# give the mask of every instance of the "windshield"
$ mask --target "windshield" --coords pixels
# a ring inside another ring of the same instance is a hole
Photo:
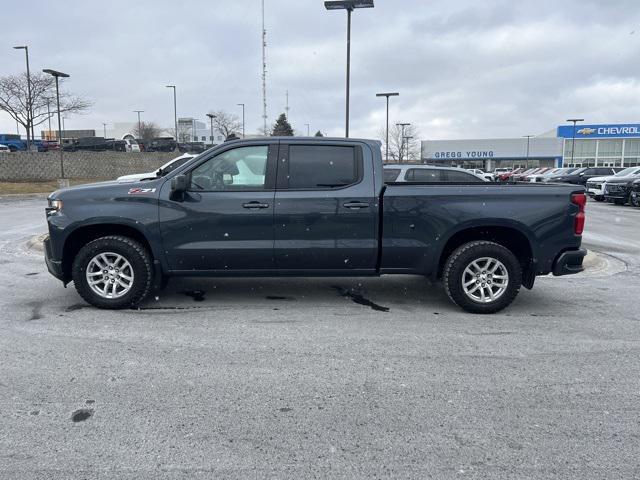
[[[176,159],[167,165],[160,168],[159,171],[160,176],[164,176],[173,171],[184,164],[189,161],[194,157],[189,156],[189,157],[180,158]]]
[[[639,170],[638,167],[628,167],[618,172],[613,176],[618,177],[622,177],[635,174]]]

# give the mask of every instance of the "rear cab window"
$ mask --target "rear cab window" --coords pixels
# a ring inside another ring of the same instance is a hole
[[[387,183],[395,182],[397,179],[401,171],[401,169],[391,168],[385,168],[384,170],[383,168],[384,178],[384,182]]]

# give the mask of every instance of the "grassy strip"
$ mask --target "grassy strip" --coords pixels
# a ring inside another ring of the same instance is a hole
[[[52,181],[32,182],[0,182],[0,195],[7,194],[20,194],[43,193],[49,193],[58,189],[58,180],[50,180]],[[70,184],[71,186],[97,182],[102,180],[96,179],[71,179]]]

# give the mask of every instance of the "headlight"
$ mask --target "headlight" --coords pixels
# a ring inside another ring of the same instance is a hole
[[[63,205],[63,204],[62,200],[56,199],[48,199],[48,207],[45,209],[48,214],[58,212],[62,209]]]

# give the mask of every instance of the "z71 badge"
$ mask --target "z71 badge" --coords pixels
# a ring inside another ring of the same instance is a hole
[[[128,192],[129,195],[137,194],[141,194],[154,193],[156,190],[156,188],[130,188]]]

